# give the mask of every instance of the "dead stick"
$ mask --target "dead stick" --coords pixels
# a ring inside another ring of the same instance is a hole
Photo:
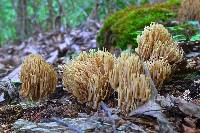
[[[151,77],[150,71],[149,70],[143,60],[137,52],[135,52],[139,57],[141,61],[141,63],[144,69],[145,73],[145,75],[149,77],[150,78],[151,88],[152,88],[151,95],[149,100],[151,100],[155,101],[156,98],[158,93],[155,85]]]

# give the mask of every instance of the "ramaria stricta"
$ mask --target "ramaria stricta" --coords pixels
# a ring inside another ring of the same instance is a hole
[[[146,27],[145,28],[141,35],[137,37],[138,47],[138,53],[144,61],[151,59],[150,58],[162,59],[166,59],[171,64],[173,64],[180,61],[183,57],[183,51],[182,49],[178,47],[177,43],[173,41],[171,35],[168,31],[163,25],[154,23],[151,23],[151,25]]]
[[[137,107],[145,103],[149,98],[151,90],[150,85],[150,77],[148,77],[143,74],[144,72],[141,62],[138,56],[133,54],[123,53],[121,55],[116,61],[114,65],[113,69],[110,73],[109,80],[112,87],[113,88],[118,92],[118,105],[122,111],[126,114]]]
[[[159,60],[148,60],[146,63],[151,75],[151,77],[153,80],[158,90],[160,90],[162,85],[163,85],[163,82],[168,79],[169,79],[170,76],[172,72],[172,68],[170,64],[169,64],[167,60],[161,59],[157,59]]]
[[[150,26],[145,28],[141,36],[138,36],[137,40],[139,45],[137,50],[139,56],[132,54],[122,53],[120,57],[116,61],[114,65],[113,70],[110,72],[109,79],[111,85],[118,93],[118,105],[121,109],[126,114],[140,105],[144,104],[149,98],[151,94],[152,89],[150,85],[150,77],[144,74],[144,65],[146,65],[150,72],[151,77],[159,91],[165,80],[169,78],[172,72],[172,67],[176,65],[176,63],[182,60],[183,56],[183,50],[178,47],[177,43],[173,41],[171,36],[169,32],[165,29],[163,25],[159,24],[152,23]],[[141,64],[141,58],[145,62]]]
[[[151,23],[151,25],[145,28],[141,35],[137,37],[138,47],[137,52],[143,60],[147,62],[147,66],[149,67],[151,75],[158,89],[160,89],[164,81],[169,77],[173,70],[172,68],[175,68],[176,64],[182,60],[184,51],[179,47],[177,43],[173,41],[171,35],[163,25],[154,23]]]
[[[40,55],[39,55],[32,54],[27,57],[24,60],[21,68],[20,79],[22,83],[22,86],[20,92],[23,97],[33,100],[38,100],[42,98],[47,96],[49,94],[53,93],[56,87],[57,79],[57,75],[52,66],[47,63]]]
[[[148,27],[146,27],[142,35],[138,37],[138,44],[139,42],[138,51],[139,55],[123,52],[120,57],[116,58],[108,52],[102,51],[97,51],[91,50],[89,53],[85,52],[80,53],[78,57],[73,60],[68,64],[65,65],[63,73],[63,81],[67,91],[71,93],[76,97],[79,102],[83,103],[87,103],[94,108],[98,107],[100,101],[104,100],[109,97],[112,93],[114,89],[118,94],[118,105],[122,111],[126,114],[132,110],[148,101],[152,91],[150,82],[150,78],[152,78],[157,88],[160,89],[165,80],[168,79],[172,72],[172,66],[181,60],[183,56],[183,52],[172,39],[170,34],[164,27],[163,25],[153,23]],[[147,76],[145,73],[144,65],[146,65],[150,72],[151,77]]]
[[[115,58],[108,52],[91,50],[89,53],[83,52],[75,59],[68,64],[67,63],[64,67],[63,74],[63,81],[66,88],[64,89],[71,93],[77,98],[79,102],[83,103],[87,103],[94,108],[98,107],[100,101],[104,100],[110,96],[112,92],[112,89],[110,88],[108,80],[109,80],[109,72],[112,70]]]

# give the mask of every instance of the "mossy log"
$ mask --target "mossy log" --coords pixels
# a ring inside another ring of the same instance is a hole
[[[131,6],[119,11],[107,18],[104,22],[103,28],[100,31],[97,37],[98,44],[100,48],[100,49],[104,47],[109,50],[112,46],[124,49],[128,47],[130,44],[132,48],[136,48],[137,46],[136,40],[138,33],[138,31],[142,30],[145,26],[150,24],[152,22],[165,22],[170,20],[176,18],[177,14],[177,8],[180,4],[181,3],[176,1],[178,0],[174,1],[171,1],[164,3],[150,5],[146,5],[139,7]]]

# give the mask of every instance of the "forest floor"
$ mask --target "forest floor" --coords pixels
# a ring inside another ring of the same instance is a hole
[[[101,26],[101,24],[94,22],[89,22],[78,29],[74,29],[64,32],[55,32],[37,35],[28,39],[17,45],[5,45],[0,48],[0,121],[0,132],[10,132],[14,131],[19,132],[46,132],[53,131],[60,132],[64,131],[75,132],[143,132],[175,132],[200,133],[200,71],[200,42],[183,42],[179,43],[185,52],[185,56],[178,69],[168,81],[164,84],[155,101],[162,107],[158,110],[151,110],[148,114],[144,113],[139,115],[123,116],[117,109],[117,105],[116,94],[114,94],[102,104],[99,109],[95,110],[85,104],[81,104],[70,94],[63,90],[62,79],[62,70],[60,70],[60,66],[75,54],[81,51],[96,48],[96,36]],[[26,56],[31,53],[38,53],[44,56],[46,60],[54,66],[59,76],[59,82],[55,93],[48,97],[48,99],[44,99],[38,102],[28,101],[28,102],[18,96],[16,92],[12,92],[13,90],[18,92],[20,83],[19,80],[19,69],[23,59]],[[163,115],[154,115],[158,113]],[[10,93],[14,93],[11,97]],[[164,118],[162,120],[158,118]]]

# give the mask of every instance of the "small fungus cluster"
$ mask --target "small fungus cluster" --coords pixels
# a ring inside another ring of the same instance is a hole
[[[148,60],[146,63],[151,75],[151,77],[153,80],[157,88],[157,89],[161,89],[161,87],[164,81],[169,78],[172,72],[172,68],[170,64],[169,64],[167,60],[161,59],[157,60]]]
[[[151,23],[151,25],[146,27],[142,33],[142,35],[137,37],[138,47],[138,53],[144,61],[151,59],[151,58],[162,59],[168,60],[169,64],[173,64],[181,60],[183,56],[183,50],[178,47],[177,43],[173,41],[171,36],[167,29],[162,25],[161,24]]]
[[[63,72],[63,81],[67,91],[72,93],[81,103],[90,103],[90,105],[94,107],[92,108],[97,108],[100,101],[101,101],[109,97],[112,92],[111,88],[109,86],[109,81],[108,83],[109,77],[109,72],[112,70],[115,58],[114,58],[112,54],[108,52],[100,51],[95,52],[94,50],[93,50],[88,53],[84,52],[83,52],[73,61],[65,66]]]
[[[144,75],[144,71],[140,61],[139,56],[133,54],[123,53],[122,53],[115,63],[114,66],[113,70],[110,72],[110,76],[109,77],[111,86],[118,92],[118,105],[124,113],[127,113],[147,101],[150,95],[151,90],[150,85],[150,78]]]
[[[25,58],[25,59],[23,62],[21,69],[20,79],[22,83],[21,92],[20,92],[22,96],[32,100],[38,100],[46,96],[51,93],[53,93],[56,87],[57,79],[57,75],[52,66],[45,62],[45,61],[40,55],[36,55],[32,54]]]
[[[116,61],[114,65],[113,70],[110,72],[109,79],[111,85],[118,93],[118,105],[122,111],[126,114],[137,107],[145,103],[149,99],[152,90],[150,82],[150,77],[152,78],[157,88],[160,89],[164,81],[169,78],[172,72],[172,66],[175,66],[177,62],[181,61],[183,56],[183,50],[178,47],[177,43],[173,42],[172,38],[168,31],[164,27],[163,25],[159,24],[152,23],[150,26],[145,28],[141,36],[138,36],[137,40],[139,45],[137,49],[139,56],[132,54],[122,53],[120,57]],[[144,61],[144,65],[146,65],[150,72],[151,77],[146,76],[144,73],[144,67],[141,62]]]
[[[142,33],[142,35],[138,36],[137,41],[139,46],[138,47],[138,53],[145,62],[146,60],[147,65],[149,68],[152,78],[154,81],[158,89],[160,88],[165,80],[169,78],[170,74],[172,73],[172,69],[176,64],[177,63],[181,61],[183,57],[183,51],[182,49],[178,47],[177,43],[173,41],[171,36],[170,34],[164,26],[160,24],[152,23],[150,26],[146,27]]]

